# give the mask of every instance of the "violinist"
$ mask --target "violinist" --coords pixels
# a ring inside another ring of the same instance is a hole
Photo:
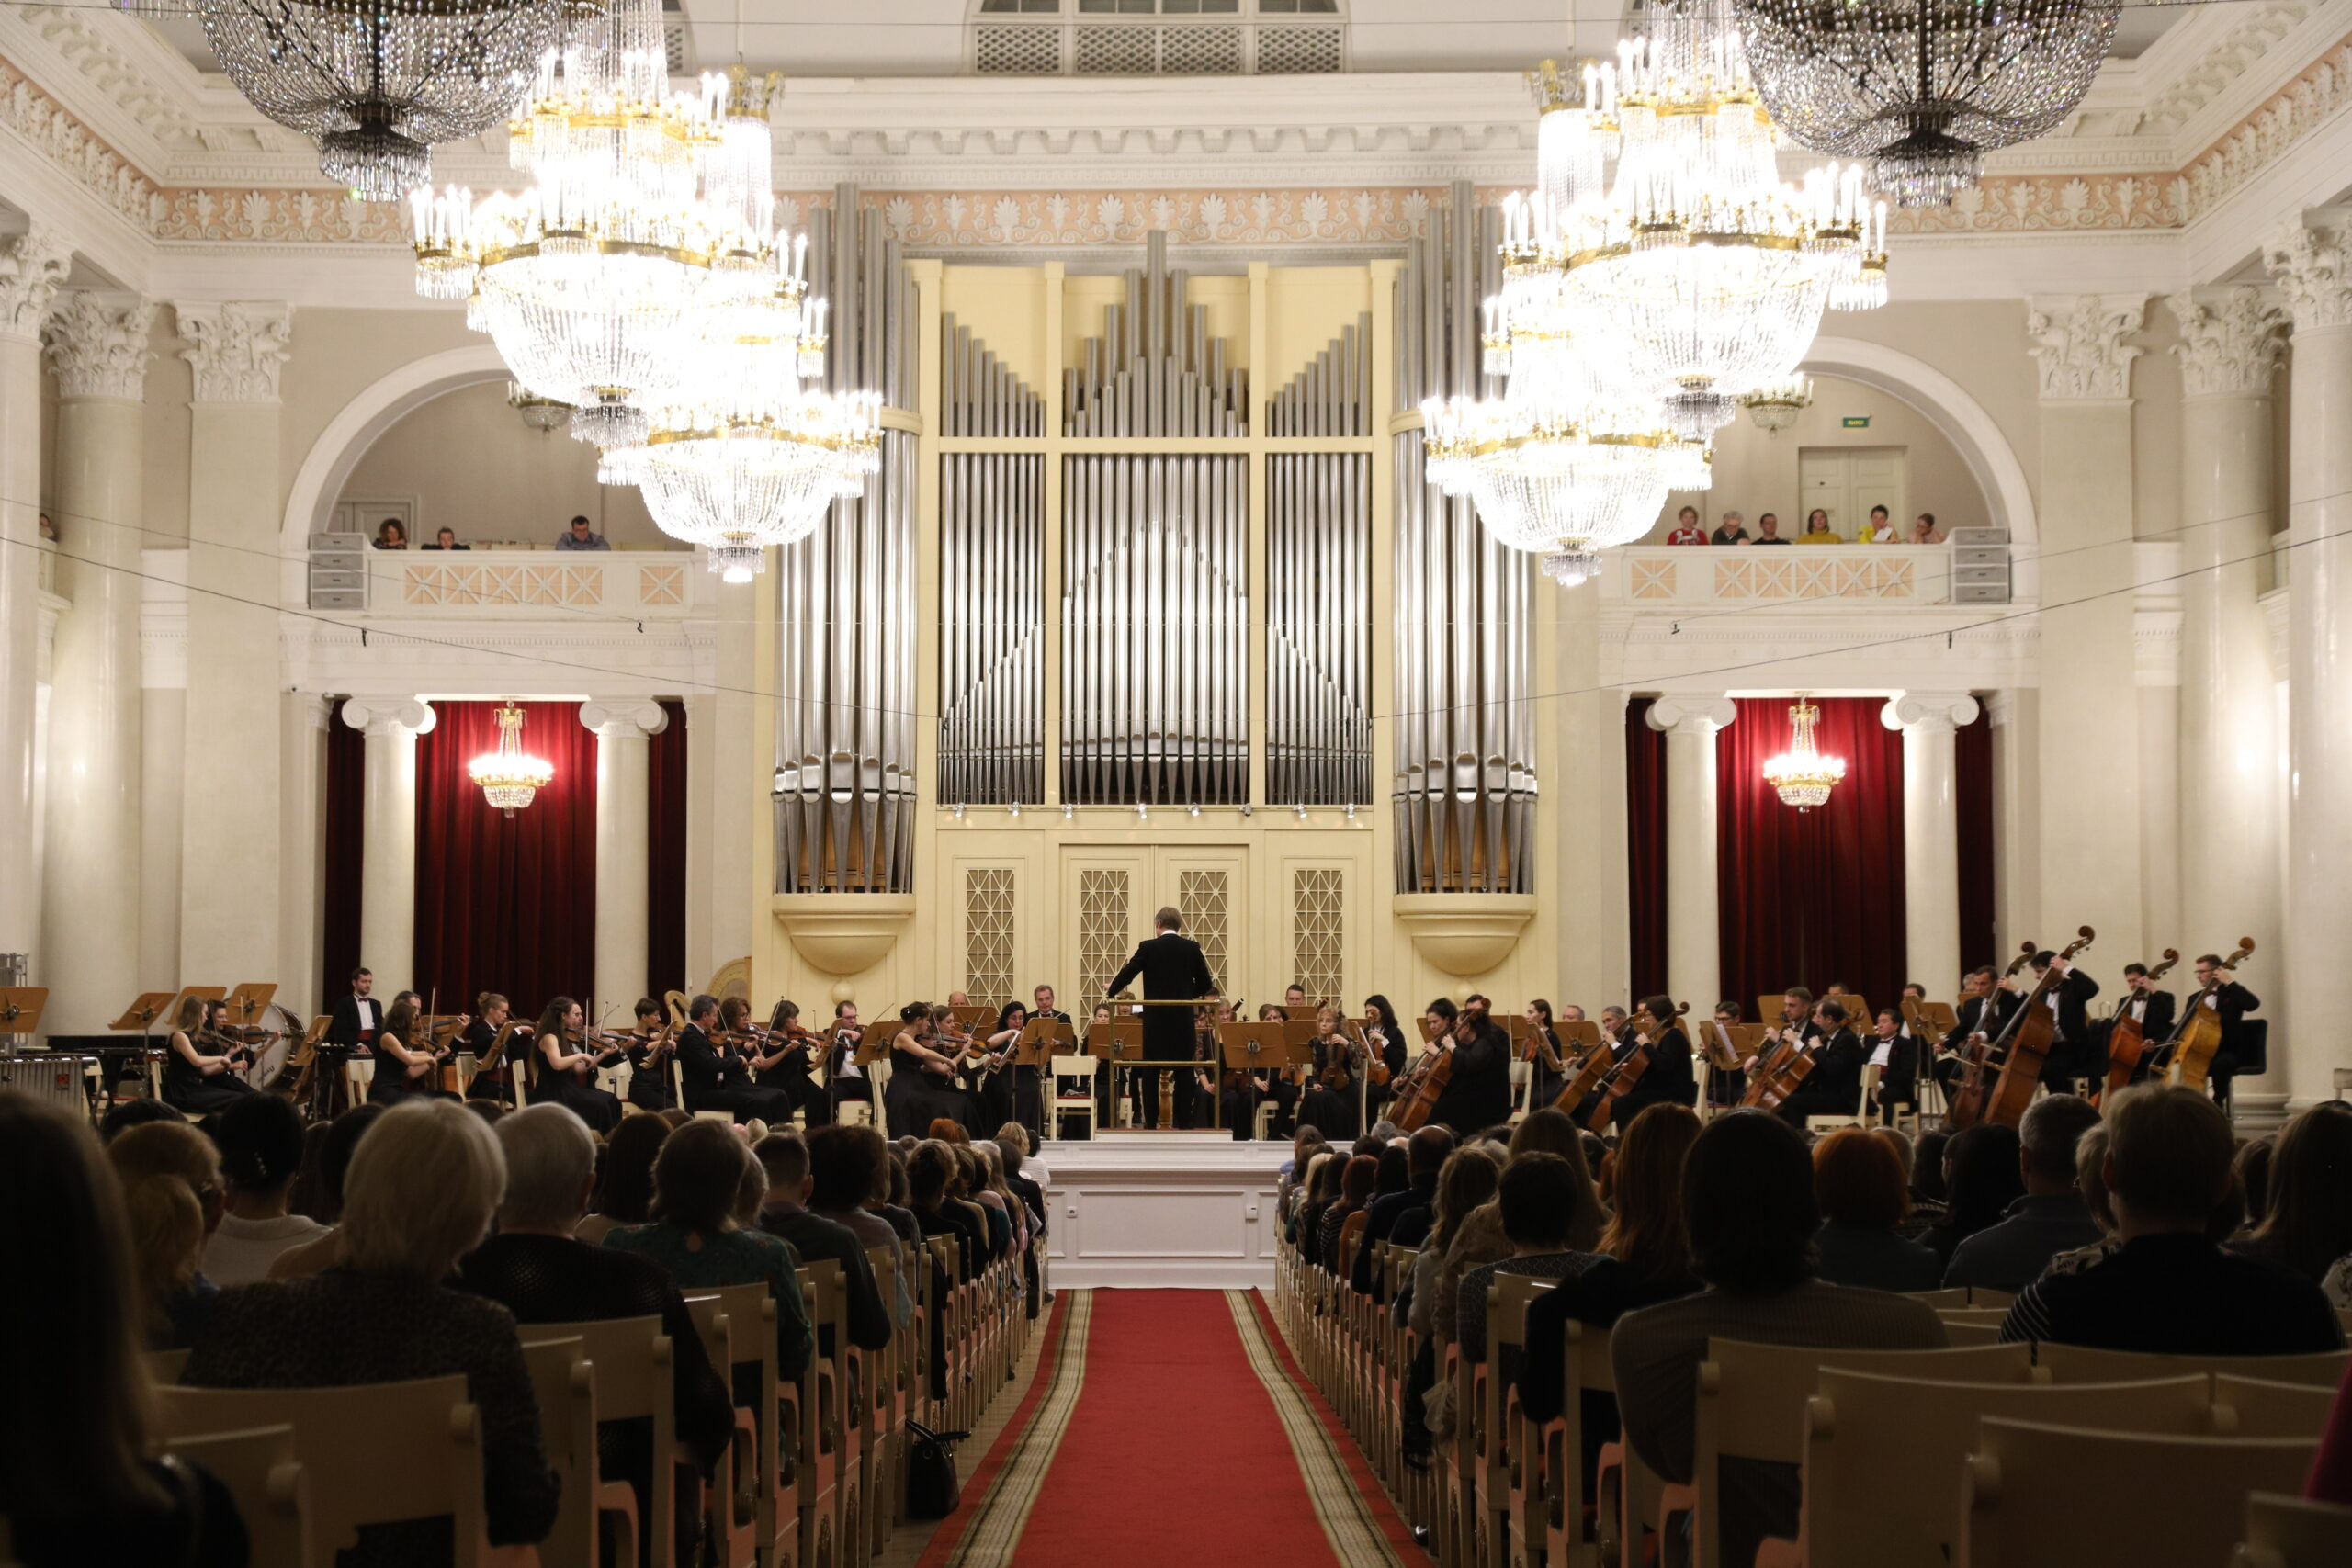
[[[938,1037],[935,1009],[919,1001],[903,1007],[890,1049],[891,1074],[886,1092],[886,1113],[890,1135],[923,1137],[933,1120],[948,1119],[969,1129],[972,1118],[968,1095],[956,1086],[956,1054]]]
[[[717,1038],[720,1008],[718,998],[707,994],[697,994],[687,1006],[688,1026],[678,1034],[675,1050],[684,1089],[684,1108],[690,1112],[709,1111],[729,1112],[739,1123],[757,1118],[775,1126],[788,1122],[794,1106],[790,1095],[782,1089],[753,1084],[747,1063],[732,1051],[723,1051]]]
[[[750,1024],[751,1010],[747,999],[730,996],[720,1002],[718,1032],[712,1041],[721,1053],[738,1059],[752,1085],[782,1092],[794,1107],[813,1104],[821,1099],[821,1091],[810,1075],[813,1036],[753,1030]]]
[[[1012,1119],[1013,1095],[1010,1055],[1027,1021],[1027,1009],[1015,1000],[1001,1008],[994,1027],[980,1043],[980,1051],[967,1065],[967,1082],[980,1126],[992,1129]]]
[[[1408,1036],[1387,998],[1375,993],[1365,999],[1363,1021],[1363,1034],[1372,1057],[1367,1069],[1385,1068],[1386,1081],[1378,1081],[1381,1074],[1374,1069],[1367,1097],[1366,1116],[1377,1117],[1395,1097],[1396,1086],[1408,1068],[1410,1053]]]
[[[824,1064],[830,1097],[822,1108],[824,1122],[831,1122],[842,1101],[861,1100],[872,1106],[875,1097],[872,1079],[855,1059],[865,1035],[855,1002],[845,1000],[836,1003]]]
[[[661,1112],[676,1107],[676,1097],[673,1089],[671,1065],[673,1058],[673,1045],[662,1002],[652,997],[642,997],[634,1008],[634,1027],[625,1038],[623,1048],[632,1071],[628,1088],[628,1102],[644,1111]]]
[[[594,1075],[600,1066],[614,1065],[625,1057],[620,1048],[600,1053],[584,1039],[584,1011],[574,998],[560,996],[550,998],[535,1029],[533,1042],[537,1068],[531,1089],[533,1101],[551,1100],[571,1109],[597,1134],[608,1134],[621,1120],[620,1100],[594,1083]]]
[[[1317,1033],[1312,1043],[1314,1080],[1302,1095],[1298,1115],[1306,1124],[1314,1126],[1333,1142],[1351,1141],[1362,1133],[1357,1081],[1363,1067],[1362,1049],[1340,1033],[1340,1014],[1335,1006],[1324,1006],[1317,1014]]]
[[[376,1066],[368,1091],[369,1103],[389,1104],[412,1096],[458,1098],[438,1088],[437,1069],[451,1054],[450,1045],[437,1045],[421,1029],[416,993],[402,990],[387,1009],[374,1046]]]
[[[1775,1112],[1802,1131],[1809,1115],[1852,1115],[1860,1104],[1861,1071],[1869,1056],[1849,1021],[1844,1004],[1826,998],[1815,1006],[1811,1018],[1813,1066],[1797,1089],[1780,1101]]]
[[[1510,1115],[1510,1050],[1508,1033],[1491,1021],[1487,998],[1473,994],[1458,1013],[1450,1000],[1440,997],[1430,1004],[1424,1016],[1446,1031],[1432,1043],[1451,1056],[1453,1068],[1428,1121],[1450,1127],[1462,1138],[1505,1123]]]
[[[478,1066],[466,1086],[466,1097],[509,1104],[512,1100],[512,1050],[503,1049],[495,1059],[490,1055],[500,1031],[512,1017],[510,1000],[499,993],[484,992],[477,995],[474,1016],[462,1021],[458,1037],[474,1057]]]
[[[1651,1104],[1669,1103],[1689,1107],[1694,1103],[1698,1091],[1690,1042],[1679,1021],[1675,1004],[1669,997],[1659,995],[1642,999],[1637,1018],[1629,1022],[1618,1056],[1621,1063],[1637,1052],[1645,1052],[1649,1059],[1634,1086],[1615,1100],[1611,1123],[1621,1131]]]
[[[1527,1103],[1531,1109],[1548,1106],[1557,1100],[1568,1078],[1568,1068],[1555,1027],[1553,1009],[1548,1000],[1539,998],[1530,1001],[1524,1014],[1529,1024],[1528,1056],[1531,1066]]]
[[[208,1000],[190,996],[181,999],[166,1045],[162,1088],[164,1102],[197,1118],[226,1108],[255,1091],[239,1073],[247,1054],[245,1048],[220,1032],[228,1010],[224,1000]]]

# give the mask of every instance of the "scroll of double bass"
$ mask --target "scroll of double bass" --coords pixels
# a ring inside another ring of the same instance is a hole
[[[2016,1126],[2036,1092],[2055,1032],[2055,1014],[2049,1003],[2052,992],[2064,980],[2058,964],[2070,960],[2091,944],[2096,933],[2088,925],[2078,927],[2078,937],[2057,955],[2004,1031],[2002,1044],[2006,1042],[1999,1077],[1984,1110],[1984,1120],[1996,1125]]]
[[[2148,1048],[2143,1020],[2127,1010],[2118,1013],[2109,1035],[2109,1068],[2102,1095],[2094,1095],[2094,1102],[2140,1079],[2147,1072]],[[2147,971],[2146,977],[2151,987],[2177,964],[2179,954],[2177,949],[2165,948],[2161,961]]]

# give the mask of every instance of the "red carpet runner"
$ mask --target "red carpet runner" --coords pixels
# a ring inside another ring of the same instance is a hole
[[[1064,1298],[1056,1340],[1013,1420],[973,1473],[964,1508],[936,1534],[921,1562],[923,1568],[1228,1568],[1246,1563],[1282,1563],[1286,1568],[1389,1568],[1421,1557],[1333,1415],[1303,1382],[1256,1294],[1207,1291],[1099,1291]]]

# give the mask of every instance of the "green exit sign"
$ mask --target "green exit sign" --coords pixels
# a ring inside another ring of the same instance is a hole
[[[1867,429],[1871,423],[1871,416],[1844,416],[1841,420],[1841,427],[1847,429]]]

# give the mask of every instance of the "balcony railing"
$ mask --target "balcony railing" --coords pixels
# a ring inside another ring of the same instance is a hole
[[[1818,601],[1860,602],[1874,607],[1951,604],[1951,552],[1946,546],[1791,546],[1787,547],[1642,547],[1608,552],[1600,580],[1604,601],[1633,609],[1673,609],[1693,604],[1760,604]]]

